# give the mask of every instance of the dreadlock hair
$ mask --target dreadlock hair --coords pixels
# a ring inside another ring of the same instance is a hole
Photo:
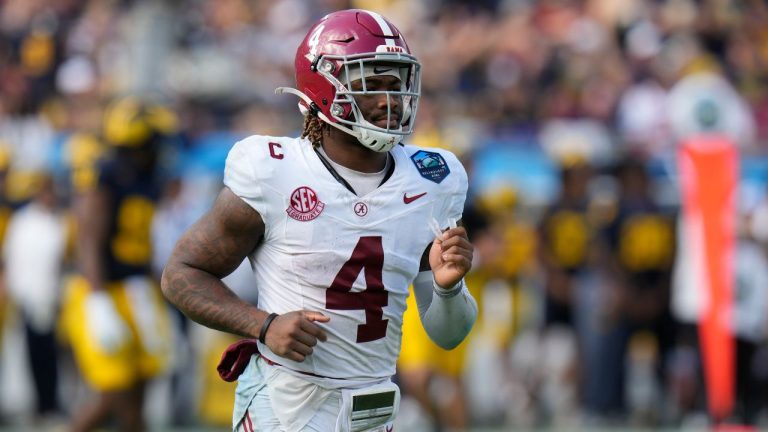
[[[318,117],[311,114],[305,115],[303,131],[301,137],[302,138],[308,138],[312,145],[316,147],[322,145],[323,131],[327,125]]]

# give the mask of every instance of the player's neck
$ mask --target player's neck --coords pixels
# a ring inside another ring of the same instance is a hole
[[[387,161],[387,152],[375,152],[363,146],[353,137],[340,137],[333,135],[325,135],[323,142],[323,149],[328,157],[334,162],[352,170],[365,173],[375,173],[384,169]]]

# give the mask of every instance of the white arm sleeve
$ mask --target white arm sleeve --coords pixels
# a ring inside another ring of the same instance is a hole
[[[435,286],[432,271],[423,271],[418,274],[413,283],[415,295],[422,324],[430,338],[441,347],[449,350],[454,348],[460,344],[468,334],[476,320],[477,314],[477,303],[469,292],[463,280],[451,289],[445,290]]]

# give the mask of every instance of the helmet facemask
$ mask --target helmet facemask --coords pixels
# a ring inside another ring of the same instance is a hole
[[[323,56],[319,62],[318,72],[333,85],[336,91],[330,110],[331,116],[337,121],[339,126],[347,126],[341,129],[354,136],[365,146],[377,152],[387,152],[404,138],[412,133],[420,94],[420,64],[412,55],[401,53],[388,53],[386,54],[360,54],[352,56]],[[386,127],[377,126],[366,119],[358,104],[356,97],[378,96],[385,95],[387,99],[387,116]],[[400,90],[368,90],[366,78],[382,75],[396,76],[400,83]],[[400,109],[398,127],[391,127],[392,119],[397,113],[393,112],[393,101],[399,101]],[[360,80],[360,88],[353,90],[352,82]],[[332,73],[336,64],[341,70],[336,76]]]
[[[306,116],[311,112],[330,125],[357,138],[362,145],[377,152],[387,152],[413,132],[420,93],[421,67],[415,56],[402,52],[386,52],[386,48],[400,48],[398,47],[380,46],[381,52],[347,55],[321,55],[314,59],[313,69],[332,85],[335,91],[329,111],[331,119],[318,109],[311,109],[318,106],[310,97],[298,90],[284,87],[276,89],[277,93],[287,92],[299,96],[304,102],[299,104],[301,110]],[[382,95],[387,95],[387,128],[380,127],[366,120],[354,97]],[[365,78],[376,75],[390,75],[399,77],[401,85],[399,90],[368,90]],[[392,116],[392,102],[395,98],[399,99],[401,108],[399,127],[390,127]],[[362,89],[353,91],[351,83],[356,80],[361,80]]]

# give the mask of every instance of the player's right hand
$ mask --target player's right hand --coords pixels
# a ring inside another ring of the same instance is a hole
[[[274,354],[302,363],[307,356],[312,354],[313,348],[319,340],[323,342],[327,340],[327,333],[314,322],[328,322],[330,318],[317,311],[294,311],[277,316],[270,325],[266,333],[265,340],[266,344]]]
[[[95,290],[89,294],[86,300],[86,318],[89,331],[96,341],[100,348],[107,353],[113,353],[119,350],[127,341],[130,333],[128,327],[119,314],[112,299],[106,291],[100,290]]]

